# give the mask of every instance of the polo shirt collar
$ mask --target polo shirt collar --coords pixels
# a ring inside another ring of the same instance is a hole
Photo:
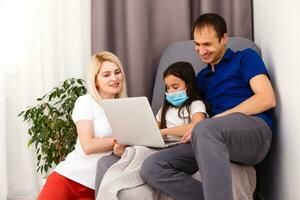
[[[223,57],[218,64],[215,65],[217,65],[225,61],[230,61],[234,55],[234,51],[233,51],[229,48],[228,47]],[[207,64],[207,70],[211,71],[211,65],[209,64]]]

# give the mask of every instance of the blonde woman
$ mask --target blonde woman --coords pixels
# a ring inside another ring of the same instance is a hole
[[[75,103],[73,111],[72,118],[76,125],[78,136],[74,151],[68,154],[67,158],[59,164],[49,176],[43,188],[38,197],[39,200],[53,199],[57,200],[78,199],[95,199],[95,181],[97,161],[102,157],[112,153],[119,157],[124,153],[125,146],[116,143],[115,139],[112,135],[112,130],[102,108],[98,104],[103,99],[109,99],[126,97],[126,85],[124,71],[120,61],[117,56],[109,52],[103,51],[92,56],[89,68],[87,85],[89,93],[78,98]]]

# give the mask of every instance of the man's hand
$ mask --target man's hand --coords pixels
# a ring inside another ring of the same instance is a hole
[[[117,157],[121,157],[124,152],[126,147],[128,146],[126,145],[120,144],[116,142],[113,148],[113,154],[117,156]]]
[[[181,137],[181,142],[184,143],[189,143],[190,142],[192,133],[192,129],[188,131],[183,135],[182,139]]]

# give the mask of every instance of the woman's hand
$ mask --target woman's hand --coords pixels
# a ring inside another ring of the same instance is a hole
[[[126,147],[128,146],[126,145],[120,144],[116,142],[114,145],[113,150],[113,154],[118,157],[121,157],[124,152]]]

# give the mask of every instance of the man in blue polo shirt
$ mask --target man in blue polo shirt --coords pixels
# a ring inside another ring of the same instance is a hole
[[[276,103],[272,86],[268,77],[268,72],[260,56],[251,49],[235,52],[230,49],[226,49],[227,38],[227,31],[226,24],[223,18],[215,14],[209,13],[200,16],[194,24],[193,33],[195,48],[203,62],[209,65],[197,74],[197,82],[201,96],[210,104],[212,118],[204,120],[195,125],[193,131],[185,134],[182,140],[185,144],[166,149],[152,155],[145,160],[141,170],[141,175],[147,183],[164,192],[176,200],[233,200],[230,165],[230,161],[236,162],[248,165],[254,165],[262,161],[269,149],[272,136],[272,119],[268,112]],[[194,180],[190,175],[199,170],[202,177],[202,182]]]

